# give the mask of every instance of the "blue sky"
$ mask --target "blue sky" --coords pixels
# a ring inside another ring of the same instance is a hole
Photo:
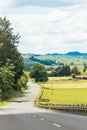
[[[48,53],[65,53],[69,51],[74,51],[87,52],[87,0],[2,0],[0,3],[0,16],[3,17],[5,16],[10,20],[15,33],[19,32],[21,36],[20,41],[18,48],[20,52],[25,53],[39,53],[43,54]]]

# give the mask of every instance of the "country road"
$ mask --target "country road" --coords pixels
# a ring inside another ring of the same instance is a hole
[[[28,90],[25,92],[25,96],[21,98],[22,102],[14,102],[10,104],[5,107],[0,109],[0,130],[87,130],[87,118],[86,116],[82,116],[78,115],[56,112],[54,112],[50,110],[49,111],[47,110],[36,108],[33,103],[33,102],[35,98],[38,94],[39,90],[39,87],[35,84],[29,82],[28,85],[30,86]]]

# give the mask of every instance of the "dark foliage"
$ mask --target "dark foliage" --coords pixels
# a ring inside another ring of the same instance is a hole
[[[44,66],[40,64],[36,64],[31,68],[30,73],[30,77],[35,79],[36,82],[44,82],[48,80],[47,75],[47,74],[46,70]]]
[[[52,76],[67,76],[71,75],[71,70],[69,66],[65,65],[66,66],[60,66],[56,68],[52,71]]]

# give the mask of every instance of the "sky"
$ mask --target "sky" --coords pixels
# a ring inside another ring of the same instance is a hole
[[[4,17],[5,16],[10,20],[11,24],[11,25],[14,29],[15,34],[19,33],[21,35],[20,42],[18,46],[18,50],[22,53],[34,53],[38,54],[55,53],[66,53],[72,51],[77,51],[85,53],[87,53],[87,0],[1,0],[0,3],[0,17]]]

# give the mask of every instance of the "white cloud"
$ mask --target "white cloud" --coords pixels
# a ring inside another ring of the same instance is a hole
[[[86,4],[81,4],[70,7],[68,7],[54,8],[48,11],[47,7],[42,9],[48,12],[46,13],[36,13],[24,15],[16,15],[18,14],[12,15],[7,15],[7,17],[11,22],[15,32],[20,32],[18,33],[22,36],[21,37],[20,43],[18,48],[21,52],[26,53],[30,52],[31,53],[51,53],[55,52],[62,53],[69,51],[73,51],[78,50],[78,51],[87,52],[87,45],[86,47],[87,41],[87,4],[85,3]],[[79,2],[78,0],[76,1]],[[82,2],[81,0],[79,1]],[[35,8],[36,10],[36,7]]]
[[[4,0],[0,1],[0,9],[3,9],[8,8],[12,6],[14,4],[15,0]]]

